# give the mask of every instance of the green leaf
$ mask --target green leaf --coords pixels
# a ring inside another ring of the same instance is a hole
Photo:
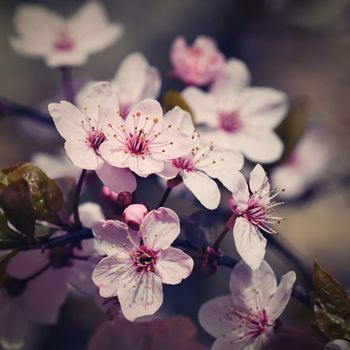
[[[339,339],[346,339],[350,341],[350,299],[343,287],[330,273],[326,271],[315,261],[312,277],[312,279],[315,291],[313,295],[313,303],[316,323],[320,329],[330,340]]]
[[[282,140],[284,144],[284,151],[282,156],[280,162],[282,162],[288,158],[296,145],[304,133],[305,129],[309,116],[309,104],[307,98],[301,98],[291,102],[290,108],[288,113],[286,117],[276,130],[277,133]]]
[[[25,163],[8,169],[3,169],[2,172],[5,176],[0,179],[5,185],[7,185],[19,179],[24,179],[28,183],[33,203],[35,215],[36,219],[45,221],[56,224],[60,222],[58,212],[62,210],[63,206],[63,196],[57,184],[52,180],[42,171],[37,167],[29,163]]]
[[[0,194],[0,204],[8,220],[17,230],[25,235],[29,239],[33,238],[35,229],[35,217],[31,193],[29,187],[28,183],[23,179],[18,180],[13,182],[7,186]],[[6,232],[9,233],[8,229]]]
[[[170,90],[165,93],[165,94],[163,98],[163,107],[165,112],[167,112],[174,108],[174,107],[178,106],[184,110],[190,113],[193,120],[193,114],[189,106],[183,98],[181,94],[178,92],[174,90]]]

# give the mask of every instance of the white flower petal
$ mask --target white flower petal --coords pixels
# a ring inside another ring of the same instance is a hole
[[[282,313],[289,301],[291,295],[292,289],[296,279],[296,275],[294,271],[291,271],[282,276],[281,280],[276,290],[276,291],[271,299],[266,311],[270,320],[273,321],[277,319]]]
[[[180,224],[179,219],[176,213],[170,209],[161,207],[156,210],[150,211],[145,217],[140,226],[140,233],[142,238],[145,245],[155,250],[163,249],[167,249],[180,233]]]
[[[103,142],[99,148],[99,152],[101,156],[108,164],[117,168],[124,168],[128,167],[128,165],[127,161],[130,156],[130,154],[124,152],[123,144],[122,143],[115,140],[110,141],[106,140],[108,141]]]
[[[112,82],[112,84],[118,93],[122,107],[127,108],[129,110],[135,106],[139,102],[144,99],[157,98],[161,87],[161,79],[158,71],[155,67],[151,67],[143,54],[135,52],[128,55],[121,63]]]
[[[219,338],[224,337],[227,342],[238,340],[244,331],[239,328],[239,319],[231,316],[227,317],[229,311],[232,306],[232,299],[230,294],[225,296],[217,297],[207,302],[202,305],[199,311],[198,318],[200,325],[210,334],[214,337]]]
[[[21,53],[36,54],[44,54],[49,48],[49,46],[55,38],[59,29],[63,23],[63,18],[58,14],[50,10],[43,6],[34,4],[21,4],[16,10],[14,18],[14,24],[17,31],[21,37],[18,42],[22,39],[23,44],[30,42],[33,46],[30,52],[23,52]]]
[[[159,128],[163,121],[163,111],[161,106],[157,100],[151,99],[145,99],[135,105],[129,113],[127,117],[125,122],[127,130],[134,132],[135,125],[143,126],[144,125],[143,129],[146,134],[151,128],[155,129]],[[156,123],[154,124],[155,119]]]
[[[241,151],[247,158],[253,162],[270,163],[277,161],[281,156],[283,152],[284,147],[282,142],[276,134],[272,131],[268,132],[263,132],[262,131],[257,133],[247,134],[241,138],[240,147]]]
[[[207,157],[202,157],[202,159],[197,163],[197,167],[213,178],[217,178],[226,188],[231,189],[232,187],[232,176],[235,172],[243,167],[244,160],[242,154],[238,152],[231,150],[216,149],[214,146],[214,150],[210,151]],[[199,149],[199,155],[201,152]]]
[[[239,92],[239,91],[248,86],[249,86],[251,78],[249,71],[245,63],[237,59],[229,59],[226,63],[223,69],[219,73],[217,77],[211,86],[210,91],[215,94],[219,94],[232,95]]]
[[[231,183],[228,188],[232,192],[232,196],[233,202],[236,205],[239,212],[243,211],[246,207],[249,199],[249,192],[247,183],[245,178],[242,173],[238,171],[234,171],[231,175]]]
[[[121,258],[125,258],[129,257],[129,253],[134,247],[134,246],[139,244],[140,239],[137,233],[133,231],[129,230],[127,225],[119,221],[111,220],[101,221],[94,223],[93,228],[92,226],[93,233],[99,244],[102,250],[109,256],[117,256]]]
[[[74,141],[75,140],[66,141],[64,146],[67,153],[67,155],[74,165],[83,169],[94,170],[103,164],[103,159],[95,152],[93,148],[88,145],[84,140],[80,140]]]
[[[151,144],[149,148],[153,157],[157,157],[159,159],[170,160],[178,158],[189,154],[193,146],[193,142],[192,138],[187,135],[182,135],[178,132],[174,131],[167,131],[157,137]]]
[[[234,240],[237,251],[244,261],[253,269],[258,269],[264,257],[265,253],[265,249],[267,241],[259,231],[244,218],[238,217],[235,222],[233,233]]]
[[[137,186],[135,177],[129,169],[125,168],[119,168],[111,166],[104,162],[100,167],[96,169],[96,173],[105,186],[109,187],[112,191],[117,192],[127,191],[128,192],[134,192]]]
[[[110,24],[107,19],[106,12],[101,3],[96,1],[89,1],[79,9],[80,10],[67,21],[67,28],[71,33],[77,44],[79,50],[90,53],[101,51],[120,38],[123,32],[122,26],[115,24]],[[92,22],[94,25],[90,26]]]
[[[187,87],[182,93],[182,95],[193,112],[195,121],[197,124],[204,123],[210,126],[217,126],[218,122],[218,108],[216,98],[212,95],[204,92],[197,88],[191,87]]]
[[[180,108],[181,107],[176,106],[165,114],[164,118],[169,125],[172,125],[173,130],[177,130],[182,134],[192,136],[193,133],[195,129],[190,113],[187,112]]]
[[[247,88],[240,96],[240,102],[241,106],[239,110],[240,115],[244,118],[244,122],[250,126],[256,128],[273,129],[280,123],[287,113],[289,105],[287,95],[280,91],[270,88]]]
[[[82,223],[85,227],[91,228],[94,223],[105,219],[104,215],[103,215],[101,207],[97,203],[89,202],[85,202],[79,206],[79,211],[80,219]]]
[[[76,107],[72,104],[66,101],[62,101],[59,103],[52,103],[48,105],[48,110],[52,117],[56,127],[58,131],[63,138],[67,140],[72,139],[83,138],[87,134],[82,127],[81,122],[84,118],[82,112]]]
[[[164,163],[164,167],[162,171],[156,174],[165,179],[171,179],[177,176],[179,172],[179,169],[174,166],[173,165],[171,161],[170,162],[166,162]]]
[[[92,275],[92,279],[95,285],[99,288],[99,292],[100,296],[106,298],[113,297],[117,295],[117,290],[120,286],[124,279],[129,275],[132,268],[131,258],[117,255],[104,258],[98,263],[94,270]]]
[[[326,344],[324,348],[324,350],[350,350],[350,343],[345,340],[341,339],[336,339],[338,340],[335,340]]]
[[[263,196],[267,194],[270,190],[270,186],[266,173],[263,168],[260,164],[257,164],[253,169],[250,174],[249,185],[251,192],[257,192],[261,189],[261,196]]]
[[[69,51],[52,51],[47,54],[45,60],[46,64],[51,68],[53,68],[65,66],[80,66],[86,63],[88,58],[87,54],[81,51],[76,50],[73,50]]]
[[[90,119],[88,125],[93,125],[97,131],[100,127],[108,125],[108,123],[113,123],[119,117],[117,113],[119,112],[119,103],[117,95],[110,83],[106,82],[99,82],[92,84],[88,84],[80,93],[79,99],[79,103],[84,112],[84,120],[86,123],[86,118]]]
[[[269,303],[271,296],[275,293],[277,285],[277,281],[274,273],[269,264],[265,261],[263,261],[258,269],[253,270],[242,260],[233,268],[230,278],[230,289],[233,303],[237,309],[247,311],[251,308],[255,310],[257,306],[260,309],[266,308]]]
[[[208,209],[212,210],[218,207],[220,200],[220,192],[218,187],[214,180],[213,180],[207,175],[200,171],[194,171],[186,172],[184,171],[180,173],[183,179],[184,183],[188,188],[196,197],[201,203],[204,206]]]
[[[160,251],[157,261],[156,267],[163,283],[170,284],[179,284],[182,280],[186,278],[191,274],[193,267],[194,262],[192,258],[181,250],[173,247],[168,247],[170,248]]]
[[[141,274],[137,273],[135,270],[124,277],[123,281],[118,288],[118,297],[121,307],[123,315],[130,321],[142,316],[155,314],[154,313],[159,309],[163,302],[163,296],[161,279],[155,273],[146,271]]]

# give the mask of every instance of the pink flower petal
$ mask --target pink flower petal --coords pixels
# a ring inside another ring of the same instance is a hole
[[[163,295],[161,278],[152,272],[144,271],[141,275],[135,271],[130,270],[128,274],[124,274],[123,279],[118,281],[119,285],[117,293],[121,306],[122,312],[126,319],[132,321],[137,318],[142,316],[155,314],[154,313],[159,309],[163,302]]]
[[[169,247],[169,248],[161,251],[156,264],[156,267],[163,283],[170,284],[179,284],[182,280],[186,278],[191,274],[193,267],[194,262],[192,258],[181,250],[173,247]]]
[[[236,248],[239,254],[246,263],[253,269],[258,269],[264,257],[265,253],[265,249],[267,241],[260,232],[243,217],[238,217],[235,222],[233,233]]]
[[[108,220],[106,221],[100,221],[95,223],[92,228],[93,233],[99,244],[101,248],[107,255],[112,256],[117,256],[121,258],[125,258],[129,257],[129,253],[134,247],[139,245],[140,239],[137,232],[131,231],[126,224],[119,221]]]
[[[109,187],[112,191],[117,192],[127,191],[128,192],[134,192],[137,186],[135,177],[129,169],[123,168],[118,168],[110,165],[104,162],[100,167],[96,169],[96,173],[105,186]]]
[[[180,232],[180,226],[179,219],[176,213],[170,209],[161,207],[160,209],[150,211],[145,217],[140,227],[140,233],[145,245],[150,248],[156,250],[169,248],[169,247],[179,234]]]
[[[250,309],[255,310],[257,306],[260,308],[266,307],[269,303],[271,297],[276,292],[277,282],[275,275],[269,264],[265,261],[263,261],[258,269],[253,270],[242,260],[233,268],[230,278],[230,289],[232,297],[232,302],[237,309],[246,311]],[[259,305],[256,304],[258,299]]]

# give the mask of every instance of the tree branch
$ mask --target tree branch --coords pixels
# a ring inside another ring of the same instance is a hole
[[[4,113],[19,116],[19,117],[33,120],[47,126],[52,127],[54,126],[52,119],[49,115],[42,112],[34,108],[28,107],[12,101],[8,100],[4,98],[0,98],[0,109],[2,109]]]
[[[69,243],[78,243],[82,240],[86,239],[90,239],[94,237],[91,229],[83,227],[78,231],[73,232],[57,237],[50,239],[46,242],[38,242],[28,247],[27,246],[27,250],[34,249],[51,249],[64,244]],[[292,295],[301,302],[307,306],[311,308],[311,305],[309,297],[310,291],[304,288],[300,285],[296,284],[293,288]],[[219,258],[219,265],[232,268],[239,262],[237,260],[229,256],[224,255]],[[174,241],[174,246],[176,246],[191,250],[198,250],[190,242],[185,239],[179,239],[179,238]]]

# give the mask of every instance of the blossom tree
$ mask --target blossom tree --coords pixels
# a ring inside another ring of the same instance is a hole
[[[221,273],[221,267],[230,268],[229,295],[216,297],[199,307],[198,316],[201,327],[215,338],[210,349],[265,349],[275,342],[279,335],[294,331],[287,328],[283,314],[292,296],[313,313],[318,330],[311,335],[327,349],[346,349],[350,340],[350,299],[340,284],[316,262],[312,276],[292,253],[275,237],[278,232],[276,225],[284,219],[277,213],[282,190],[270,187],[269,173],[277,161],[286,157],[283,137],[278,136],[276,128],[286,118],[290,103],[287,94],[273,88],[249,86],[251,78],[246,64],[235,58],[226,58],[212,37],[199,36],[190,47],[182,37],[175,38],[170,51],[173,77],[184,82],[183,92],[166,92],[162,103],[158,100],[161,84],[161,71],[151,65],[143,54],[135,52],[124,58],[111,82],[91,81],[76,94],[73,89],[71,68],[84,64],[89,54],[101,51],[116,41],[122,33],[122,25],[110,23],[102,4],[88,1],[75,15],[67,19],[40,5],[21,5],[16,12],[14,21],[18,35],[10,39],[12,47],[21,55],[43,58],[49,67],[61,69],[66,99],[57,102],[53,96],[46,115],[35,109],[0,99],[0,106],[8,113],[20,114],[57,130],[64,140],[65,157],[60,151],[55,158],[40,154],[32,157],[54,180],[35,164],[27,162],[0,170],[0,344],[5,349],[18,349],[24,346],[28,323],[53,324],[57,322],[60,310],[71,290],[90,297],[108,318],[91,338],[87,349],[115,349],[120,346],[136,349],[205,349],[197,337],[197,329],[188,318],[173,315],[162,307],[169,284],[174,291],[184,280],[189,284],[197,269],[210,274]],[[167,203],[172,191],[182,183],[195,197],[189,212]],[[296,269],[277,277],[264,254],[274,248]],[[153,191],[154,178],[166,179],[164,194]],[[325,163],[308,172],[307,183],[311,183]],[[288,187],[278,175],[278,167],[273,173],[279,184]],[[232,237],[234,243],[222,245]],[[181,303],[180,298],[174,298],[173,303]],[[72,174],[70,181],[61,178]],[[250,171],[248,184],[245,176]]]

